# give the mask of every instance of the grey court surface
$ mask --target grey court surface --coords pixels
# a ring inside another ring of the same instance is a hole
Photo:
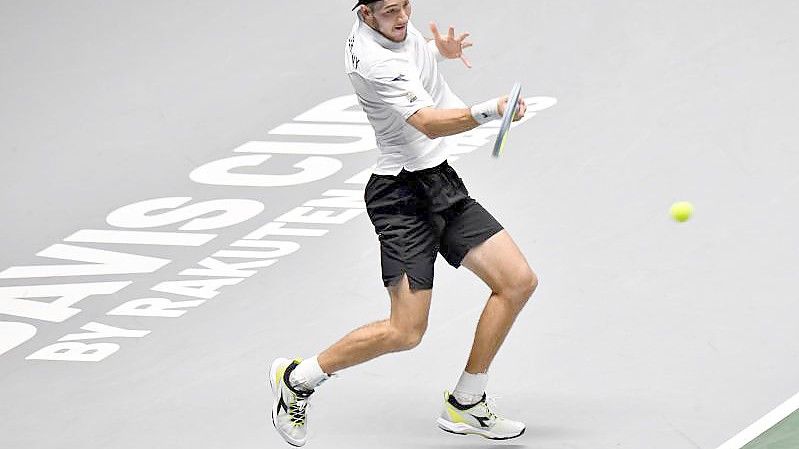
[[[311,356],[352,328],[387,315],[387,296],[380,283],[378,243],[357,202],[319,203],[329,190],[362,190],[362,173],[376,160],[366,125],[346,104],[351,88],[343,72],[343,45],[353,20],[350,2],[194,1],[0,1],[0,206],[2,213],[0,268],[0,448],[284,448],[269,422],[266,369],[273,356]],[[416,0],[413,22],[424,31],[431,19],[472,33],[471,70],[452,60],[443,67],[450,85],[468,104],[501,95],[517,80],[525,85],[524,95],[558,100],[513,130],[503,158],[491,159],[487,134],[473,134],[454,164],[474,195],[505,224],[540,276],[541,284],[493,365],[489,387],[504,414],[528,423],[527,434],[502,446],[537,449],[715,449],[799,391],[797,299],[799,172],[798,130],[799,8],[794,1],[496,1]],[[428,334],[419,348],[347,370],[319,390],[310,409],[311,448],[487,448],[488,440],[444,434],[434,426],[444,388],[452,387],[464,365],[474,325],[488,291],[471,273],[440,264]],[[667,216],[671,202],[692,200],[697,210],[691,221],[678,225]],[[146,317],[147,297],[187,304]],[[232,272],[201,266],[211,258],[244,264]],[[270,236],[279,222],[307,230],[306,235]],[[310,216],[342,223],[299,224]],[[319,178],[286,177],[312,170]],[[778,448],[799,447],[795,439]],[[296,185],[268,185],[292,179]]]

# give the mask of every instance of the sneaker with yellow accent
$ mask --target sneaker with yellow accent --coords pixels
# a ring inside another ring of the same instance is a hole
[[[437,421],[438,425],[442,430],[452,433],[465,435],[470,434],[479,435],[489,439],[498,440],[503,440],[515,438],[525,433],[525,425],[520,422],[514,421],[497,416],[490,408],[485,393],[478,403],[471,405],[462,405],[447,391],[444,398],[444,405],[440,416]]]
[[[299,360],[291,360],[283,358],[278,358],[272,363],[270,373],[270,385],[274,396],[274,400],[271,412],[273,425],[284,440],[290,444],[297,447],[303,446],[307,440],[307,423],[306,410],[309,398],[314,391],[304,391],[293,388],[289,383],[290,374],[300,362]]]

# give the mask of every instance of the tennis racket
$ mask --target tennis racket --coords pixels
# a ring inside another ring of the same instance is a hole
[[[517,110],[518,104],[517,106],[521,91],[521,82],[516,82],[513,87],[509,96],[507,105],[500,127],[494,147],[492,155],[496,158],[500,156],[504,149],[512,122]]]

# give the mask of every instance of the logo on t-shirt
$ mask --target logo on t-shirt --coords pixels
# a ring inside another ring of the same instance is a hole
[[[357,70],[359,65],[360,60],[354,55],[353,50],[355,39],[354,37],[350,37],[348,40],[348,46],[351,58],[352,64],[355,70]]]
[[[416,101],[417,101],[418,98],[417,95],[412,92],[409,91],[405,93],[406,98],[412,103]]]
[[[404,74],[400,74],[391,81],[395,82],[400,81],[406,82],[409,80],[407,79],[406,79]]]

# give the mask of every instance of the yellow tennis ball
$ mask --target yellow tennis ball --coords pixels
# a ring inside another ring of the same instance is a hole
[[[682,201],[673,204],[670,209],[670,214],[676,221],[681,222],[685,222],[692,216],[694,208],[690,202]]]

